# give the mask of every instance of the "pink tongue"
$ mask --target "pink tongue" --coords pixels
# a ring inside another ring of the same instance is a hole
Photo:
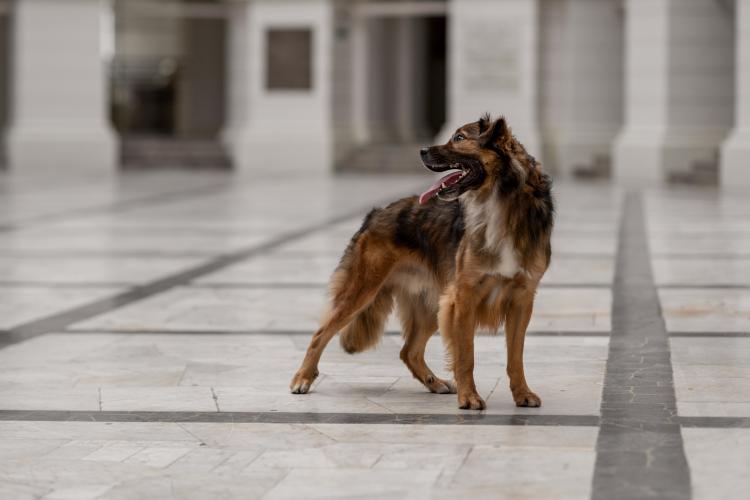
[[[443,189],[443,185],[449,187],[457,183],[463,174],[463,171],[455,171],[439,179],[434,183],[423,193],[419,196],[419,203],[424,204],[438,194],[441,189]]]

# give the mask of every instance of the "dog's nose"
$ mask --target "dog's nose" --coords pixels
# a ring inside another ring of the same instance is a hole
[[[420,155],[423,157],[427,155],[430,149],[425,147],[420,150]]]

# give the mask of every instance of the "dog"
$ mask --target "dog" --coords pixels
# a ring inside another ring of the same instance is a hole
[[[309,345],[303,362],[289,385],[293,394],[307,394],[317,376],[319,359],[327,343],[341,330],[340,343],[347,353],[357,353],[376,346],[395,302],[403,329],[404,345],[399,355],[415,378],[433,393],[457,393],[459,409],[485,410],[486,404],[477,391],[474,379],[474,337],[477,327],[496,331],[504,323],[507,347],[507,372],[515,405],[523,407],[539,407],[542,399],[527,386],[523,363],[524,337],[531,317],[536,289],[550,262],[554,209],[550,178],[516,138],[504,117],[493,120],[487,114],[477,121],[460,127],[446,144],[420,149],[423,165],[433,172],[449,172],[419,196],[411,196],[371,211],[349,243],[330,281],[330,307]],[[427,342],[438,329],[448,352],[448,366],[454,376],[452,382],[438,378],[423,360]]]

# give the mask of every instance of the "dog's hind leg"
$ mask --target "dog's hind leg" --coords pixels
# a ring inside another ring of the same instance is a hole
[[[307,393],[318,374],[318,364],[323,351],[333,336],[353,320],[354,316],[374,301],[396,260],[385,249],[373,248],[366,250],[367,246],[360,241],[346,265],[336,271],[333,278],[332,303],[330,312],[322,322],[321,327],[314,333],[301,366],[294,376],[290,385],[291,392],[297,394]]]
[[[426,344],[437,329],[437,311],[432,308],[420,297],[407,294],[398,294],[398,304],[399,316],[403,329],[405,343],[400,353],[400,357],[415,378],[424,384],[427,389],[434,393],[444,394],[449,393],[456,393],[456,387],[454,383],[438,378],[427,365],[424,359]]]

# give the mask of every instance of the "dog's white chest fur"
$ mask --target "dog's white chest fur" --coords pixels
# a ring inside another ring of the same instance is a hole
[[[497,273],[506,278],[511,278],[517,274],[520,270],[520,266],[516,254],[513,243],[508,237],[500,243],[500,263],[497,269]]]
[[[521,269],[512,237],[507,234],[505,230],[502,209],[499,202],[492,200],[481,204],[472,199],[465,204],[467,229],[473,232],[484,230],[485,248],[499,256],[500,260],[496,267],[487,271],[492,274],[498,274],[506,278],[513,278]]]

